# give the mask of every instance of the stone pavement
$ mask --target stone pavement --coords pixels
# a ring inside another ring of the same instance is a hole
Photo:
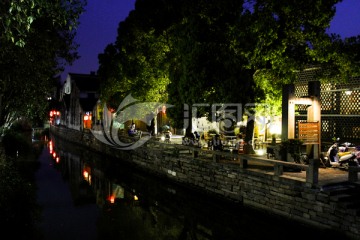
[[[337,168],[329,167],[325,168],[321,167],[319,169],[319,174],[318,185],[320,186],[324,186],[332,184],[339,183],[347,182],[348,180],[348,172],[345,170]],[[291,176],[298,177],[305,177],[305,171],[298,172],[288,173],[285,174],[291,174]]]

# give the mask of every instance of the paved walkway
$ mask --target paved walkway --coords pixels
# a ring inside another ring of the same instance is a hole
[[[325,186],[331,184],[347,182],[348,180],[348,172],[344,170],[337,168],[328,167],[326,168],[319,168],[319,176],[318,185],[321,186]],[[303,171],[299,173],[291,173],[292,176],[301,176],[305,177],[305,171]]]

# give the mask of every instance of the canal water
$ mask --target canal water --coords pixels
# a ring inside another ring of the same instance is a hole
[[[76,240],[109,239],[136,240],[191,240],[262,239],[266,238],[281,239],[347,239],[341,235],[328,230],[321,230],[252,209],[189,189],[155,176],[150,175],[124,163],[121,159],[116,159],[95,153],[88,149],[77,146],[52,138],[43,149],[39,158],[40,166],[36,173],[37,195],[38,202],[42,210],[42,220],[39,227],[45,239],[53,240],[60,239]]]

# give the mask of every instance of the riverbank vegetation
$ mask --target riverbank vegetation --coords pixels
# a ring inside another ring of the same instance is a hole
[[[33,122],[35,124],[42,124],[44,119],[48,116],[48,98],[56,85],[56,76],[63,71],[65,64],[69,64],[78,58],[76,50],[78,47],[74,40],[79,16],[83,12],[86,1],[82,0],[65,0],[59,1],[37,0],[31,0],[27,1],[3,1],[0,5],[0,118],[0,134],[2,134],[2,130],[8,128],[12,123],[20,118]]]
[[[36,192],[36,187],[34,184],[34,174],[40,165],[36,160],[40,152],[40,145],[34,148],[26,135],[23,130],[19,131],[13,130],[8,131],[0,145],[0,227],[2,234],[20,239],[41,239],[38,234],[37,225],[41,219],[40,218],[41,210],[37,203]]]

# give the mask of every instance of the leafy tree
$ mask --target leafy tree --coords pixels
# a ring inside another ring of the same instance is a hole
[[[181,23],[179,29],[177,44],[180,61],[173,72],[175,76],[169,86],[170,96],[179,92],[175,99],[185,102],[198,102],[205,98],[208,103],[225,101],[245,103],[246,101],[266,104],[271,107],[266,115],[274,115],[280,113],[282,84],[294,82],[298,72],[310,65],[327,65],[333,72],[322,78],[333,79],[337,77],[347,78],[358,71],[358,56],[350,53],[358,48],[358,39],[348,39],[344,43],[334,36],[327,36],[326,31],[335,12],[335,4],[341,1],[286,1],[260,0],[238,4],[231,1],[221,2],[222,6],[212,2],[207,1],[205,5],[198,8],[193,4]],[[252,136],[252,128],[249,126],[245,141],[250,141]],[[187,89],[191,86],[191,91],[180,91],[180,89]],[[230,14],[223,18],[222,11]],[[243,92],[248,98],[238,96]],[[255,108],[255,114],[261,109]],[[228,16],[234,16],[235,21]],[[242,9],[245,5],[249,9]],[[217,27],[222,30],[217,31]],[[250,126],[254,124],[249,122]]]
[[[171,70],[172,74],[171,83],[168,88],[171,96],[178,92],[182,97],[170,98],[179,108],[182,108],[182,103],[187,103],[191,105],[195,103],[204,103],[210,106],[213,104],[240,103],[252,102],[253,90],[253,82],[252,75],[244,67],[248,60],[238,53],[247,48],[249,36],[243,28],[246,25],[247,17],[241,18],[243,7],[243,1],[233,1],[229,0],[224,2],[208,1],[187,2],[183,9],[190,9],[185,12],[182,20],[176,26],[177,33],[174,48],[179,57],[175,58]],[[199,111],[200,115],[206,115],[211,118],[211,108],[204,108]],[[174,118],[178,116],[179,109],[170,109],[169,113]],[[234,48],[235,40],[236,35],[236,41],[242,42],[242,50]],[[187,134],[191,133],[192,127],[190,124],[187,129]],[[181,124],[181,119],[178,119],[177,123]]]
[[[184,102],[190,106],[196,103],[212,104],[241,103],[263,103],[269,106],[265,115],[277,115],[281,110],[281,89],[284,84],[293,83],[297,77],[298,72],[312,65],[322,66],[325,70],[319,78],[325,81],[346,79],[358,72],[359,55],[355,52],[359,47],[359,38],[355,37],[342,41],[337,35],[329,36],[326,32],[335,13],[335,5],[342,0],[319,1],[301,0],[265,0],[243,1],[234,0],[218,1],[201,0],[197,1],[153,1],[144,0],[136,2],[136,8],[124,22],[119,24],[119,34],[115,46],[116,54],[108,55],[108,62],[112,61],[113,66],[107,65],[113,72],[112,79],[108,78],[109,83],[115,79],[120,92],[134,91],[145,99],[150,99],[157,95],[149,96],[149,86],[153,86],[160,75],[166,80],[160,83],[161,89],[154,88],[155,92],[166,88],[169,103],[176,106],[168,111],[176,127],[182,127],[184,118]],[[254,121],[250,120],[245,141],[251,141]],[[204,108],[199,108],[199,116],[210,116],[211,110]],[[256,107],[249,109],[249,115],[260,114],[260,108]],[[189,125],[187,130],[188,134],[193,127]]]
[[[76,26],[78,18],[82,11],[85,1],[77,0],[29,0],[25,1],[21,0],[5,0],[0,3],[0,31],[1,33],[0,38],[1,40],[9,41],[18,46],[23,47],[26,43],[26,38],[28,34],[34,31],[33,25],[35,21],[45,16],[49,16],[53,20],[52,25],[65,26],[71,31]]]
[[[322,71],[318,71],[318,79],[324,82],[346,82],[352,77],[360,75],[360,58],[359,54],[360,44],[360,35],[347,38],[341,40],[339,35],[332,34],[328,39],[328,41],[319,46],[314,52],[313,54],[320,58],[322,63],[321,62]]]
[[[289,83],[293,83],[297,77],[298,72],[306,68],[310,65],[322,66],[326,70],[320,79],[329,81],[342,78],[356,73],[354,68],[350,71],[350,65],[354,67],[356,63],[352,61],[352,56],[346,53],[345,47],[343,47],[344,42],[340,40],[338,36],[329,36],[326,32],[335,13],[335,5],[342,0],[320,1],[286,1],[258,0],[252,5],[252,23],[251,27],[257,36],[254,46],[246,53],[249,57],[249,67],[255,71],[254,78],[258,86],[262,88],[265,98],[259,101],[270,103],[275,107],[272,114],[278,113],[281,102],[281,89],[283,84]]]
[[[75,28],[78,24],[76,20],[83,10],[84,4],[81,0],[71,1],[30,1],[25,4],[24,1],[6,1],[1,4],[0,10],[3,12],[10,11],[10,8],[16,8],[15,15],[9,19],[0,18],[1,21],[6,21],[5,28],[5,35],[1,35],[0,42],[0,127],[9,125],[15,120],[22,117],[23,118],[33,119],[39,116],[44,117],[47,105],[47,96],[52,89],[54,81],[54,76],[62,71],[65,64],[70,63],[77,58],[76,50],[77,46],[73,40],[75,35]],[[28,5],[30,10],[19,11]],[[32,20],[27,22],[27,18]]]
[[[166,102],[168,97],[166,87],[169,82],[168,69],[168,64],[166,55],[169,51],[166,36],[157,34],[157,29],[153,26],[148,24],[147,16],[156,14],[152,10],[142,6],[141,2],[136,4],[137,10],[130,13],[127,19],[119,24],[117,41],[113,44],[109,44],[103,53],[99,55],[100,68],[98,72],[102,80],[101,95],[101,100],[109,105],[116,110],[120,103],[126,96],[130,94],[140,101],[149,102]]]

